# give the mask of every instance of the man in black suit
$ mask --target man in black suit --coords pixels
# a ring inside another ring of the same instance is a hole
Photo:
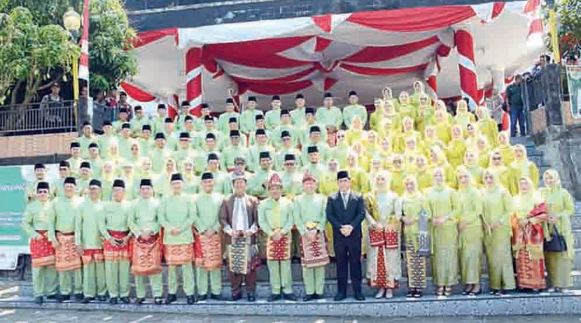
[[[361,243],[362,237],[361,224],[365,217],[365,212],[364,201],[362,196],[351,191],[351,184],[349,175],[347,171],[338,171],[337,176],[339,191],[328,198],[328,202],[326,208],[326,216],[333,228],[334,249],[336,258],[336,267],[338,283],[337,294],[334,301],[340,301],[346,298],[348,275],[350,273],[354,297],[357,301],[362,301],[365,299],[361,290],[362,271],[361,266]]]

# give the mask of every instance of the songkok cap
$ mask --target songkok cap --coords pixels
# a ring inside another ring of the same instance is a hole
[[[82,125],[83,128],[87,126],[91,126],[91,123],[88,121],[84,121]]]
[[[210,108],[209,104],[206,103],[202,103],[201,106],[202,109],[208,109]]]
[[[186,100],[185,100],[181,102],[181,106],[183,107],[184,106],[190,106],[190,102]]]
[[[104,121],[102,126],[104,127],[107,126],[112,126],[112,125],[111,121],[105,120],[107,121]]]
[[[49,184],[50,183],[42,181],[44,182],[38,182],[36,189],[37,191],[43,189],[49,190]]]
[[[156,140],[159,139],[166,139],[165,136],[165,134],[161,132],[159,132],[155,134],[155,138]]]
[[[303,175],[302,182],[304,183],[310,181],[318,182],[317,181],[317,179],[309,172],[305,172],[304,177]]]
[[[234,102],[235,101],[231,98],[227,98],[226,101],[227,104],[233,104]]]
[[[40,163],[38,163],[34,165],[34,170],[39,169],[44,169],[46,168],[44,164]]]
[[[96,179],[92,179],[89,183],[89,187],[94,186],[96,186],[100,188],[102,187],[102,185],[101,181],[100,181]]]
[[[70,144],[70,148],[80,148],[80,144],[77,142],[71,142]]]
[[[285,130],[284,129],[281,133],[281,138],[290,137],[291,137],[291,135],[289,131]]]
[[[266,135],[266,131],[263,129],[257,129],[255,135]]]
[[[239,130],[231,130],[229,136],[232,137],[240,137],[240,133]]]
[[[70,168],[70,163],[67,161],[62,161],[59,163],[59,167],[65,167]]]
[[[280,114],[281,116],[286,115],[290,115],[289,111],[285,109],[283,110],[282,110]]]
[[[296,159],[295,155],[293,154],[287,154],[284,156],[284,160],[285,162],[288,161],[295,161]]]
[[[208,153],[207,161],[215,160],[219,160],[218,155],[215,153],[210,153],[209,155]]]
[[[332,93],[328,92],[327,91],[324,95],[324,98],[331,98],[333,97]]]
[[[134,107],[134,111],[139,111],[143,110],[142,106],[138,105]]]
[[[99,148],[98,144],[96,143],[90,143],[88,147],[89,149],[94,148]]]
[[[202,173],[201,178],[202,182],[204,180],[209,180],[214,178],[213,174],[210,172],[204,172],[205,173]]]
[[[192,116],[191,115],[187,115],[184,119],[186,121],[192,121],[194,120]]]
[[[212,121],[213,123],[214,119],[212,116],[208,115],[207,114],[204,118],[204,121]]]
[[[113,188],[117,187],[121,188],[125,188],[125,182],[121,179],[115,179],[113,183]]]
[[[238,121],[236,117],[230,117],[228,121],[228,123],[237,123]]]
[[[173,122],[172,118],[168,117],[167,117],[164,119],[164,123],[173,123]]]
[[[250,101],[257,102],[257,100],[255,96],[249,96],[247,101]]]
[[[238,156],[240,157],[236,157],[234,160],[234,164],[238,164],[242,163],[245,164],[246,162],[245,158]]]
[[[152,187],[153,186],[152,183],[151,179],[141,179],[140,183],[140,187],[144,186],[148,186]]]
[[[188,139],[190,138],[190,134],[187,132],[181,132],[179,136],[180,141],[182,139]]]
[[[273,173],[270,177],[267,184],[267,187],[270,188],[274,186],[278,186],[282,187],[283,186],[282,181],[278,173]]]
[[[277,100],[281,100],[279,95],[276,95],[272,96],[272,101]]]
[[[91,164],[89,162],[85,161],[80,164],[80,168],[89,168],[89,169],[91,168]]]
[[[205,138],[206,140],[211,139],[215,140],[216,138],[215,134],[213,133],[207,133]]]
[[[121,128],[124,129],[130,129],[131,127],[130,123],[126,123],[128,122],[124,123],[123,123]]]
[[[158,104],[157,107],[157,109],[166,109],[166,105],[164,104]]]
[[[302,93],[298,93],[295,97],[295,99],[304,99],[304,95]]]
[[[306,107],[305,110],[305,114],[315,114],[315,109],[312,107]]]
[[[64,181],[64,184],[71,184],[76,185],[76,179],[73,177],[66,177]]]
[[[349,171],[343,170],[342,170],[337,173],[337,180],[345,179],[345,178],[349,179],[350,178],[348,172]]]
[[[151,125],[147,124],[144,124],[142,127],[142,131],[147,131],[145,130],[150,131],[153,129],[151,129]]]
[[[353,90],[351,90],[348,95],[349,96],[354,96],[352,95],[357,96],[357,92]]]
[[[127,108],[120,108],[119,111],[119,113],[128,113],[129,112]]]
[[[321,132],[321,130],[319,126],[313,125],[315,126],[311,126],[309,130],[309,133],[320,132]]]
[[[179,181],[183,181],[182,175],[179,173],[173,173],[171,177],[170,182]]]
[[[267,151],[263,151],[259,153],[259,159],[268,158],[270,159],[271,158],[270,154],[271,153]]]
[[[265,117],[261,114],[257,114],[255,117],[255,120],[263,120],[264,118]]]
[[[316,146],[309,146],[307,149],[307,153],[309,154],[318,152],[318,147]]]

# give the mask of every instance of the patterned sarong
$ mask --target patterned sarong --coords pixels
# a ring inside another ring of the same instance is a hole
[[[103,243],[104,257],[105,261],[131,261],[131,241],[124,245],[120,246],[111,244],[107,239]],[[126,237],[129,233],[128,231],[118,231],[108,230],[109,234],[115,239],[122,239]]]
[[[65,233],[57,232],[56,237],[59,244],[58,248],[55,248],[55,267],[58,272],[64,272],[74,270],[81,268],[81,258],[77,250],[75,243],[75,238],[74,233]]]
[[[82,261],[83,265],[85,265],[89,264],[93,262],[98,263],[100,263],[104,261],[104,254],[103,249],[85,249],[83,250]]]
[[[292,235],[289,233],[282,236],[279,240],[275,240],[271,237],[268,238],[267,245],[267,259],[269,260],[278,261],[289,260],[291,256],[291,247]]]
[[[199,234],[196,230],[194,233],[195,238],[194,247],[194,255],[195,265],[202,268],[207,271],[209,271],[221,269],[222,265],[222,238],[220,234],[216,233],[209,237],[204,234]]]
[[[170,245],[164,245],[164,254],[167,265],[177,266],[182,265],[193,262],[193,243],[188,244]]]
[[[313,268],[327,265],[329,262],[329,256],[326,245],[325,240],[325,234],[322,232],[318,232],[316,235],[316,239],[312,241],[303,236],[301,238],[301,252],[302,266],[306,268]]]
[[[244,237],[232,237],[231,246],[230,244],[228,256],[229,262],[229,270],[234,273],[241,274],[246,274],[248,273],[250,258],[250,238]]]
[[[155,234],[148,239],[143,239],[140,237],[133,239],[132,258],[132,265],[131,269],[133,274],[139,276],[145,276],[158,274],[162,272],[162,266],[161,261],[162,257],[161,252],[161,242],[159,234]]]
[[[32,267],[34,268],[46,266],[51,266],[55,264],[55,251],[53,247],[51,242],[48,240],[46,230],[37,230],[36,232],[41,236],[37,239],[30,239],[30,250],[32,261]]]

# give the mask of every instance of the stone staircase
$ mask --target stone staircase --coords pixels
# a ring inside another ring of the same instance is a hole
[[[512,145],[521,144],[526,147],[528,158],[537,165],[541,178],[539,178],[539,183],[543,184],[542,174],[548,169],[550,168],[550,161],[545,160],[543,152],[537,148],[531,136],[524,137],[515,137],[510,140]]]

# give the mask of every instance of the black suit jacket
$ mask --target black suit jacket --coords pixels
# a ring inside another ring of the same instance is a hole
[[[360,235],[361,231],[361,224],[365,217],[365,209],[364,200],[361,195],[353,192],[349,193],[349,199],[345,210],[342,195],[338,192],[328,197],[326,209],[326,217],[333,227],[335,233],[340,233],[339,231],[342,225],[350,225],[353,227],[353,231],[352,235]]]

